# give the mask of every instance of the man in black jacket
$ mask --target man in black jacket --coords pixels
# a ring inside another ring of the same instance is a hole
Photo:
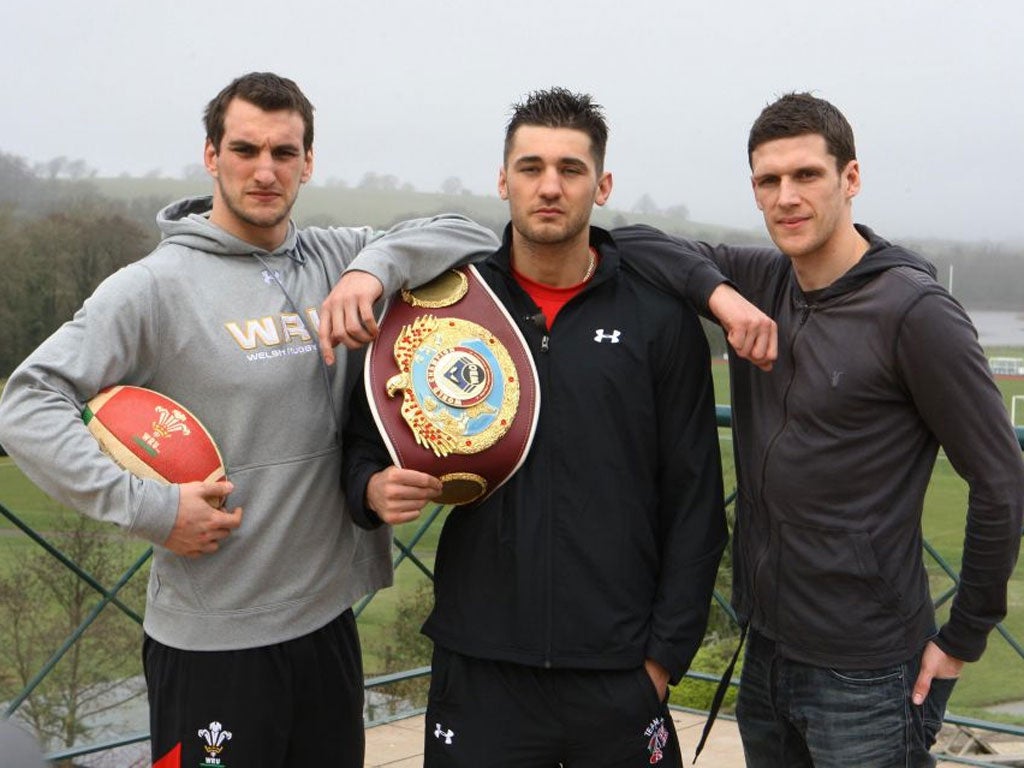
[[[632,263],[659,284],[669,285],[700,307],[727,279],[778,323],[778,358],[768,375],[733,357],[730,367],[739,495],[734,543],[734,605],[750,631],[737,709],[747,763],[754,768],[815,766],[902,767],[935,764],[928,752],[942,720],[949,695],[964,662],[979,659],[991,629],[1007,612],[1007,582],[1016,563],[1024,505],[1024,461],[1000,394],[966,312],[934,279],[934,268],[920,256],[892,244],[852,220],[852,201],[862,184],[851,128],[835,106],[808,94],[788,94],[766,108],[751,128],[748,150],[755,199],[778,250],[682,242],[650,259],[648,247]],[[925,493],[939,447],[970,488],[960,583],[947,623],[937,629],[922,556],[921,517]],[[717,277],[705,269],[716,263]]]
[[[508,126],[498,192],[510,205],[511,220],[500,249],[476,268],[520,328],[536,364],[541,391],[539,422],[532,446],[520,471],[478,506],[455,508],[443,528],[436,563],[435,606],[423,629],[435,642],[425,747],[426,766],[599,766],[682,765],[667,706],[667,686],[683,676],[704,635],[717,566],[726,540],[717,434],[707,344],[693,310],[622,267],[624,231],[609,232],[588,225],[593,204],[603,205],[612,190],[612,175],[602,169],[607,130],[600,108],[586,96],[554,89],[535,93],[518,105]],[[346,469],[353,514],[366,525],[407,522],[441,487],[431,475],[392,466],[363,414],[347,435]],[[638,232],[627,250],[639,250],[654,234]]]

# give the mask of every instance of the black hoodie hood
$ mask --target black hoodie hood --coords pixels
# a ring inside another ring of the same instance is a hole
[[[869,248],[858,263],[833,283],[816,294],[816,301],[820,302],[856,290],[883,272],[896,267],[906,267],[920,271],[935,279],[937,274],[935,266],[921,256],[898,245],[894,245],[881,237],[865,225],[855,224],[856,231],[869,242]]]

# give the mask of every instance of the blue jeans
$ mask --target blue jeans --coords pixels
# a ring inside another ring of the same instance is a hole
[[[936,765],[929,752],[941,725],[955,680],[934,679],[926,702],[920,707],[913,705],[910,698],[920,663],[920,654],[906,662],[881,669],[841,670],[811,666],[778,657],[774,642],[751,630],[743,667],[736,713],[748,768],[904,768]]]

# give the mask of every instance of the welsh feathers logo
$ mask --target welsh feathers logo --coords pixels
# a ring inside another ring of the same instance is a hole
[[[232,733],[223,729],[222,723],[213,720],[207,728],[198,729],[198,736],[204,740],[203,750],[208,754],[206,760],[200,764],[200,768],[207,768],[211,766],[219,766],[226,768],[222,763],[219,757],[224,748],[225,743],[232,738]]]
[[[159,454],[160,440],[165,439],[178,432],[187,437],[191,434],[187,422],[187,416],[178,409],[169,409],[159,405],[154,408],[157,417],[152,423],[150,432],[145,432],[140,436],[134,436],[135,442],[149,454],[155,456]]]

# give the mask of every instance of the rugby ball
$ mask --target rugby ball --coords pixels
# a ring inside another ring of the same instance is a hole
[[[173,484],[197,481],[215,481],[225,479],[226,473],[221,455],[213,439],[194,415],[178,402],[150,389],[127,385],[118,385],[104,389],[89,401],[83,413],[83,420],[102,448],[119,466],[138,476]]]

